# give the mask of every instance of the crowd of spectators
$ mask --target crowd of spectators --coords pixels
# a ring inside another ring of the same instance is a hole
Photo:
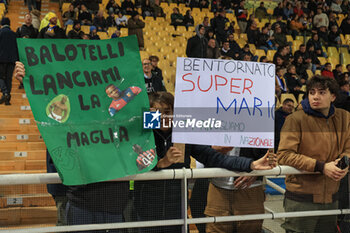
[[[292,93],[297,101],[305,92],[304,88],[310,73],[314,74],[319,70],[323,76],[334,78],[339,83],[340,93],[335,103],[336,107],[349,108],[349,86],[350,64],[347,64],[345,71],[341,64],[334,64],[334,70],[331,63],[321,64],[319,57],[328,57],[323,48],[330,46],[339,48],[343,46],[341,36],[350,34],[350,27],[349,4],[347,0],[342,1],[337,0],[333,1],[310,0],[308,4],[301,1],[293,2],[284,0],[273,10],[273,14],[270,15],[262,2],[252,15],[248,15],[248,11],[245,7],[245,1],[214,0],[210,2],[206,0],[190,0],[185,3],[190,7],[206,8],[210,6],[215,15],[212,19],[205,17],[202,23],[195,27],[196,34],[187,40],[186,53],[187,57],[232,59],[246,61],[257,61],[276,64],[276,95],[278,99],[284,93]],[[49,13],[46,18],[47,22],[41,27],[33,25],[33,13],[25,15],[25,23],[15,31],[18,38],[63,38],[100,40],[98,32],[107,32],[110,27],[118,27],[111,37],[120,37],[120,28],[124,27],[129,29],[129,35],[136,34],[140,49],[144,48],[143,33],[145,23],[140,17],[166,17],[159,0],[132,1],[126,0],[119,6],[114,0],[110,0],[104,9],[89,5],[82,1],[73,1],[68,10],[62,14],[63,23],[62,28],[59,24],[57,16],[53,13]],[[156,56],[152,56],[148,59],[143,60],[143,69],[147,92],[165,91],[162,72],[158,66],[159,58]],[[183,16],[176,6],[170,16],[171,23],[175,28],[179,26],[193,27],[196,21],[190,9]],[[287,39],[287,35],[291,35],[295,39],[300,35],[311,38],[304,43],[300,45],[297,51],[293,51],[292,45]],[[288,99],[283,102],[282,108],[278,110],[281,119],[292,112],[294,103],[293,99]],[[272,50],[276,52],[271,60],[266,56],[253,53],[253,46],[264,51],[265,55]],[[237,34],[246,35],[247,43],[240,45],[235,37]],[[260,19],[270,19],[275,17],[276,21],[259,27]],[[236,21],[231,21],[225,16],[229,12],[235,12]],[[89,35],[82,31],[81,25],[86,25],[90,27]],[[10,93],[4,94],[3,102],[10,102]],[[339,26],[337,18],[341,14],[345,15]],[[2,23],[9,28],[10,22],[6,20]],[[124,184],[123,190],[127,190],[128,185]],[[71,30],[67,31],[68,25],[72,25]],[[234,26],[237,21],[239,29]],[[141,8],[141,16],[137,11]],[[108,17],[103,16],[107,13]]]

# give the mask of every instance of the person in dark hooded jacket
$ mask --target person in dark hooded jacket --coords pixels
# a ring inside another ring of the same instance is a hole
[[[208,41],[207,40],[204,36],[205,34],[205,29],[203,25],[200,25],[196,27],[196,35],[190,38],[189,39],[187,43],[186,52],[187,57],[204,58],[206,57],[206,53]]]
[[[0,38],[0,89],[3,94],[0,100],[0,104],[10,105],[12,81],[12,75],[15,65],[15,63],[18,59],[18,50],[16,40],[16,33],[10,29],[10,19],[4,16],[1,21]]]
[[[185,145],[185,154],[183,155],[181,151],[172,145],[171,137],[172,133],[171,128],[167,128],[161,124],[161,128],[154,130],[154,134],[158,159],[158,162],[154,170],[169,169],[180,169],[184,167],[190,168],[190,155],[207,167],[219,167],[239,171],[245,171],[249,172],[256,169],[270,169],[269,162],[267,158],[267,154],[261,159],[254,161],[250,158],[231,156],[227,156],[213,149],[209,146],[197,145]],[[139,220],[144,221],[173,219],[177,219],[181,218],[181,180],[158,180],[154,181],[139,181],[135,182],[135,207]],[[162,114],[173,115],[173,108],[174,98],[171,93],[163,92],[149,94],[151,110],[160,110]],[[161,227],[142,228],[140,232],[147,233],[163,232],[172,233],[176,233],[181,232],[182,226],[165,226]],[[165,118],[164,121],[170,121],[170,118]]]

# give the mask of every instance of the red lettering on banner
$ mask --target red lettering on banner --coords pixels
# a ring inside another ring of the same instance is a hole
[[[232,87],[239,89],[237,88],[240,88],[240,86],[233,85],[233,81],[238,80],[243,80],[240,78],[231,78],[230,91],[230,93],[240,94],[242,93],[234,91],[233,92]]]
[[[195,83],[193,81],[185,79],[185,76],[190,75],[192,75],[192,73],[186,73],[188,74],[184,74],[182,77],[183,80],[189,82],[191,82],[193,86],[194,87],[190,90],[182,90],[182,92],[186,92],[193,91],[195,88]]]
[[[244,84],[242,93],[243,95],[245,90],[249,91],[250,94],[252,94],[252,92],[250,90],[251,87],[253,87],[253,81],[250,79],[244,79]],[[247,84],[247,80],[248,81],[250,82],[250,86],[245,85]]]
[[[197,82],[198,86],[198,89],[203,92],[206,92],[210,90],[213,84],[213,79],[211,74],[211,77],[210,79],[211,81],[209,88],[205,90],[202,90],[200,87],[200,83],[199,85],[200,81],[200,76],[199,74]]]
[[[217,91],[218,90],[217,87],[220,86],[225,86],[227,83],[228,82],[226,78],[222,76],[218,75],[215,75],[215,90]],[[225,80],[225,83],[224,84],[220,84],[218,83],[218,79],[216,78],[220,78]]]

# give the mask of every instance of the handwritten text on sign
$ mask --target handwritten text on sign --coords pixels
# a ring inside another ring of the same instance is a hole
[[[221,122],[221,127],[217,128],[213,127],[191,127],[190,123],[186,128],[174,127],[173,134],[173,142],[228,146],[247,147],[273,147],[274,125],[274,100],[275,68],[274,64],[261,63],[230,60],[221,60],[190,58],[178,58],[176,79],[174,121],[186,121],[190,122],[194,120]],[[184,119],[183,116],[191,116],[190,119]]]

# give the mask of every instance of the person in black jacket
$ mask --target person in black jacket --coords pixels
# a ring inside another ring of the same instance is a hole
[[[303,90],[302,92],[301,89],[302,85],[303,85],[299,77],[296,73],[296,69],[295,65],[289,65],[287,68],[287,72],[284,76],[287,86],[288,89],[290,93],[294,94],[295,98],[298,99],[299,95],[300,94],[304,94]]]
[[[81,31],[81,26],[79,21],[75,20],[73,26],[72,31],[71,29],[68,33],[68,38],[71,39],[82,39],[82,37],[84,33],[85,32]]]
[[[38,35],[38,38],[57,39],[65,39],[66,37],[64,30],[57,25],[57,15],[51,12],[50,11],[48,19],[49,21],[49,25],[41,29],[41,30]]]
[[[172,145],[171,136],[172,130],[161,125],[161,128],[154,130],[154,134],[158,159],[158,162],[154,170],[169,169],[175,169],[185,167],[190,168],[190,155],[208,167],[219,167],[239,171],[263,170],[272,168],[274,165],[269,166],[269,160],[266,155],[262,158],[256,161],[252,159],[248,158],[233,156],[227,156],[213,149],[209,146],[197,145],[186,145],[184,156],[181,151]],[[177,219],[181,218],[181,180],[160,180],[158,181],[139,181],[135,182],[135,207],[139,220],[144,221],[148,221],[158,219],[166,220],[167,219]],[[159,110],[162,114],[173,115],[173,109],[174,97],[169,93],[161,92],[149,94],[151,110]],[[147,233],[159,232],[176,233],[181,232],[181,226],[164,226],[166,227],[143,228],[140,232]],[[160,117],[166,121],[170,121],[172,118],[164,118]],[[183,159],[183,162],[179,162]]]
[[[20,28],[19,26],[16,32],[18,38],[37,38],[38,34],[38,30],[33,27],[32,22],[32,18],[31,14],[26,14],[25,17],[25,22]]]
[[[1,21],[0,38],[0,89],[3,94],[0,100],[0,104],[10,105],[12,82],[12,76],[15,65],[15,63],[18,59],[18,50],[16,40],[16,33],[10,29],[10,19],[4,16]]]
[[[68,186],[62,185],[64,184],[47,184],[47,189],[49,194],[50,193],[55,201],[57,209],[57,220],[56,225],[58,226],[67,225],[67,221],[65,211],[68,200],[66,195],[67,189]],[[53,161],[49,152],[46,149],[46,155],[47,173],[57,173],[57,171]]]
[[[275,111],[275,142],[274,144],[275,148],[275,152],[277,152],[280,139],[280,133],[284,123],[287,116],[293,112],[294,106],[294,101],[291,99],[288,98],[284,100],[281,107]]]
[[[152,65],[150,59],[144,59],[142,62],[144,77],[146,88],[147,93],[163,91],[167,91],[165,87],[162,79],[154,73],[152,73]]]
[[[206,56],[206,51],[208,42],[206,38],[204,37],[205,33],[205,29],[203,25],[198,25],[196,28],[196,35],[188,39],[186,50],[186,53],[187,57],[201,58],[205,58]]]
[[[227,39],[227,35],[225,29],[226,23],[230,22],[229,21],[226,17],[226,13],[223,9],[218,15],[219,16],[215,17],[211,25],[215,32],[217,41],[218,41],[219,45]]]

